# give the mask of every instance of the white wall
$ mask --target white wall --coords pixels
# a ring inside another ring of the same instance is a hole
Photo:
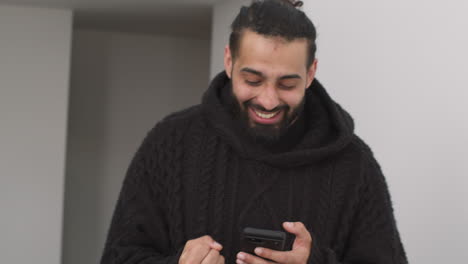
[[[460,263],[468,260],[468,252],[464,247],[468,242],[468,212],[467,208],[468,196],[468,107],[466,103],[468,99],[468,67],[466,63],[468,56],[468,35],[464,34],[468,26],[468,1],[433,1],[421,0],[405,1],[401,0],[381,2],[367,0],[348,2],[315,1],[306,6],[306,11],[316,23],[319,31],[319,77],[333,95],[356,119],[357,131],[372,147],[386,174],[395,206],[395,213],[408,255],[411,263]]]
[[[129,34],[83,30],[77,30],[74,35],[70,110],[69,137],[67,154],[65,227],[64,232],[64,253],[63,264],[97,263],[101,255],[111,218],[125,172],[136,149],[149,129],[159,120],[170,113],[199,102],[208,84],[210,40],[187,38]]]
[[[468,192],[468,88],[468,36],[466,32],[468,25],[468,2],[461,0],[438,1],[414,0],[376,1],[372,0],[340,1],[305,1],[304,10],[316,25],[318,32],[318,52],[319,68],[317,77],[325,86],[332,96],[348,110],[355,119],[358,134],[371,146],[385,173],[391,193],[398,225],[410,263],[464,263],[468,258],[468,251],[464,248],[468,243]],[[223,2],[216,5],[213,23],[216,31],[213,37],[212,74],[222,69],[222,48],[227,42],[228,28],[224,24],[225,16],[239,11],[223,9],[239,6],[238,1],[231,0],[231,5]]]
[[[0,263],[21,263],[60,264],[62,226],[64,169],[67,115],[71,29],[71,11],[17,7],[0,5],[0,212]]]

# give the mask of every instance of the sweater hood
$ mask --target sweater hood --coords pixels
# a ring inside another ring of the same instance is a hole
[[[352,140],[354,133],[354,123],[352,118],[340,105],[333,101],[319,81],[315,78],[305,93],[306,98],[304,112],[305,110],[306,130],[302,139],[293,147],[287,151],[276,153],[271,152],[259,145],[247,140],[243,135],[240,127],[223,102],[221,98],[221,89],[230,89],[230,80],[224,71],[216,76],[211,82],[208,89],[205,93],[202,100],[202,111],[207,123],[218,132],[216,133],[244,158],[252,159],[267,163],[272,166],[285,168],[296,167],[316,162],[336,154],[346,147]]]

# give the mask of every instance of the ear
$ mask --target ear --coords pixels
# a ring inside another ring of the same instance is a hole
[[[317,69],[317,65],[318,63],[317,59],[314,59],[314,61],[309,68],[307,74],[307,83],[306,88],[309,88],[311,84],[315,77]]]
[[[231,74],[233,65],[232,64],[232,57],[231,52],[229,46],[230,45],[226,45],[225,47],[224,54],[224,65],[225,71],[228,77],[231,78],[232,78]]]

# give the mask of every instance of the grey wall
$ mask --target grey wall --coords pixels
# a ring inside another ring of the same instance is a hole
[[[211,79],[224,68],[223,63],[224,47],[228,44],[229,40],[230,26],[242,5],[248,5],[252,0],[219,0],[213,7],[211,47],[210,75]]]
[[[468,81],[468,37],[465,33],[468,26],[468,1],[451,0],[446,2],[421,0],[406,1],[402,0],[388,1],[359,0],[355,1],[305,1],[304,10],[316,25],[318,33],[318,77],[334,98],[350,112],[356,121],[357,132],[371,146],[385,173],[392,197],[398,226],[411,263],[460,263],[468,260],[468,252],[464,247],[468,242],[468,192],[468,91],[467,87]],[[227,42],[230,21],[239,10],[240,0],[219,1],[214,7],[211,75],[222,70],[223,47]]]
[[[125,172],[134,153],[149,129],[160,119],[170,113],[199,102],[209,80],[209,40],[187,38],[129,34],[83,30],[77,30],[74,35],[68,147],[67,153],[65,226],[64,233],[64,264],[96,263],[100,257],[111,218]]]
[[[64,170],[68,98],[69,66],[72,11],[18,7],[0,5],[0,213],[0,263],[60,264],[62,227]]]

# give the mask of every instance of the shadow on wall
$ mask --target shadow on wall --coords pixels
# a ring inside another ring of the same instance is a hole
[[[98,223],[102,222],[102,213],[99,209],[100,193],[99,187],[102,186],[102,178],[98,176],[105,174],[105,151],[108,147],[107,130],[108,126],[107,109],[110,90],[108,83],[108,65],[110,61],[110,39],[101,38],[97,41],[75,41],[73,46],[71,84],[69,108],[68,139],[66,167],[65,201],[63,243],[63,263],[88,263],[90,259],[95,259],[99,257],[102,246]],[[87,54],[82,53],[83,49]]]
[[[210,41],[200,39],[83,30],[78,30],[74,36],[69,118],[68,146],[66,170],[66,191],[63,251],[63,264],[96,263],[100,259],[113,212],[127,167],[137,148],[150,128],[159,120],[169,114],[199,102],[208,84]]]

